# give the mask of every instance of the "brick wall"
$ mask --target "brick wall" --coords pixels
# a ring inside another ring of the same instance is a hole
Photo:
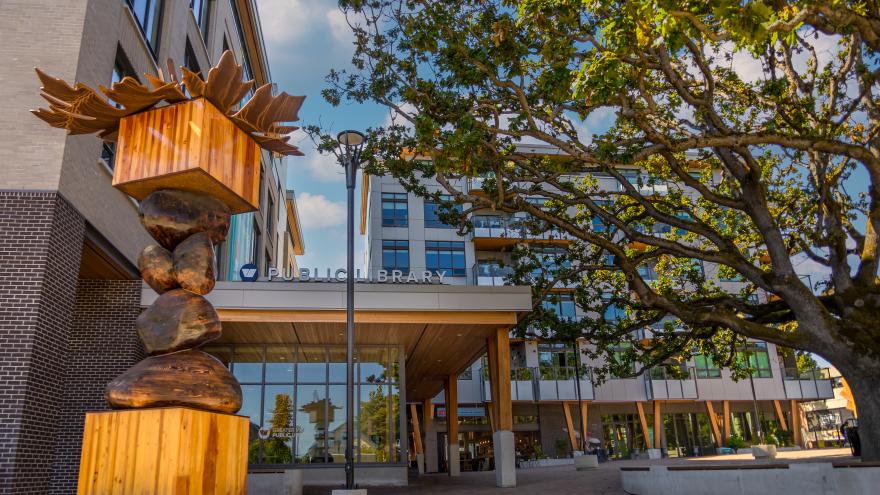
[[[67,349],[85,226],[84,220],[63,197],[54,192],[0,191],[0,493],[46,493],[52,467],[50,461],[64,384],[62,378],[66,369]]]
[[[66,367],[64,402],[59,421],[54,452],[53,474],[49,493],[65,494],[75,492],[79,462],[85,411],[108,409],[103,396],[105,384],[146,356],[137,336],[134,323],[139,311],[141,280],[113,280],[79,279]]]

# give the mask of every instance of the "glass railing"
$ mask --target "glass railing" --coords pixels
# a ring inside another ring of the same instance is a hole
[[[645,371],[645,387],[647,396],[649,400],[656,399],[694,399],[698,398],[698,392],[695,368],[689,367],[685,370],[681,370],[681,373],[674,373],[663,367],[655,367]]]
[[[783,367],[783,382],[786,394],[786,397],[793,399],[827,399],[833,397],[833,383],[828,369],[821,369],[801,370],[795,367]]]
[[[544,229],[536,228],[541,225],[535,221],[520,217],[507,217],[495,215],[475,215],[471,218],[474,228],[473,237],[504,238],[547,240],[572,239],[570,235],[551,227]],[[538,231],[533,233],[532,228]]]
[[[572,367],[545,367],[519,367],[511,368],[511,399],[517,401],[560,400],[590,400],[594,399],[593,386],[593,377],[591,367],[585,366],[578,368]],[[481,373],[483,390],[483,400],[491,400],[489,369],[483,368]],[[576,391],[579,384],[580,394]]]
[[[474,285],[496,286],[505,285],[505,278],[510,276],[514,273],[512,267],[504,266],[497,262],[476,262],[472,269]]]

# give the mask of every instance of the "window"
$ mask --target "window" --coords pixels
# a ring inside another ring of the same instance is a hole
[[[252,258],[251,262],[257,265],[258,259],[258,255],[260,243],[261,233],[260,228],[258,224],[256,216],[254,216],[252,222],[253,220],[253,230],[254,234],[251,248]]]
[[[605,295],[601,298],[603,299],[603,303],[608,305],[605,310],[604,315],[604,319],[608,322],[612,323],[616,322],[621,319],[625,318],[626,314],[626,309],[620,307],[614,303],[610,303],[611,295]]]
[[[410,267],[409,256],[409,250],[408,241],[404,240],[382,240],[382,263],[383,269],[388,271],[395,270],[400,270],[404,272],[408,272]]]
[[[238,11],[237,2],[231,2],[231,6],[233,11],[233,17],[239,40],[239,45],[241,49],[241,64],[243,71],[243,75],[242,76],[244,81],[249,81],[253,79],[253,75],[244,34],[242,29],[239,12]],[[254,93],[253,84],[248,92],[241,101],[241,105],[244,105]]]
[[[705,379],[708,378],[721,378],[721,371],[709,356],[699,354],[694,356],[694,360],[696,373],[696,377]]]
[[[657,275],[655,271],[651,266],[644,264],[637,266],[637,271],[643,280],[652,281],[657,279]]]
[[[543,344],[539,344],[538,355],[540,374],[542,380],[565,379],[571,379],[574,377],[577,357],[575,351],[571,345],[561,343]]]
[[[576,317],[575,303],[572,294],[559,294],[554,297],[554,300],[545,300],[541,302],[545,310],[554,311],[561,319],[568,320],[574,320]]]
[[[382,205],[382,225],[385,227],[408,227],[408,206],[406,193],[382,193],[381,197]]]
[[[192,10],[203,37],[207,41],[207,34],[210,11],[211,0],[190,0],[190,7]]]
[[[161,8],[162,4],[161,0],[125,0],[131,10],[154,57],[158,54],[161,14]]]
[[[268,274],[268,270],[271,265],[271,256],[270,252],[267,248],[264,254],[264,264],[263,262],[264,273]]]
[[[121,48],[117,46],[115,61],[109,87],[127,77],[131,77],[138,79],[127,58]],[[115,166],[116,142],[104,141],[102,147],[101,158],[112,172]],[[121,105],[110,100],[108,102],[120,109]]]
[[[191,71],[200,75],[201,69],[198,63],[198,61],[191,44],[189,40],[187,39],[185,47],[184,62],[184,66]]]
[[[455,225],[446,224],[439,218],[440,210],[440,204],[433,201],[426,200],[424,204],[424,208],[425,228],[455,228]],[[452,195],[442,195],[440,200],[447,202],[452,202]],[[454,208],[459,214],[463,211],[461,205],[455,205]]]
[[[266,219],[266,230],[268,235],[272,236],[274,233],[274,221],[276,213],[274,201],[267,191],[267,208],[265,213]]]
[[[466,276],[464,242],[450,241],[426,241],[426,269],[439,273],[444,271],[446,276]]]
[[[772,374],[769,355],[767,348],[767,344],[763,342],[749,342],[744,349],[737,352],[737,359],[739,363],[752,368],[752,376],[756,378],[771,378]]]

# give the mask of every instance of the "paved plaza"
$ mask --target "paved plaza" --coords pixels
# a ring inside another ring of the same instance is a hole
[[[644,460],[611,461],[600,464],[597,470],[578,472],[571,466],[522,469],[517,470],[517,488],[501,489],[495,487],[494,472],[465,472],[458,478],[451,478],[443,473],[418,476],[412,473],[409,487],[385,488],[368,488],[368,494],[373,495],[416,494],[421,495],[448,494],[498,495],[519,494],[555,495],[562,494],[595,495],[626,495],[621,486],[620,467],[659,465],[753,463],[767,461],[755,461],[750,454],[663,459],[654,461]],[[834,449],[789,451],[780,452],[775,462],[847,461],[852,459],[850,449]],[[330,488],[306,487],[305,495],[322,495],[330,493]]]

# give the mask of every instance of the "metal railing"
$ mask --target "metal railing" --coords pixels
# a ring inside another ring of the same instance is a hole
[[[543,240],[568,240],[572,239],[571,235],[549,227],[539,232],[533,232],[531,227],[535,226],[537,221],[521,217],[505,217],[497,215],[475,215],[471,218],[474,228],[472,236],[486,238],[501,238]]]
[[[783,370],[783,380],[786,397],[792,399],[826,399],[833,398],[833,385],[828,369],[799,370],[795,367],[785,367]]]
[[[511,368],[511,399],[515,401],[566,400],[578,400],[577,386],[580,385],[580,400],[594,400],[592,368],[582,365],[579,376],[575,367],[525,367]],[[484,368],[480,374],[482,398],[484,401],[491,400],[490,381],[488,370]]]
[[[699,395],[696,378],[695,367],[687,367],[684,378],[670,374],[666,368],[662,367],[657,367],[649,370],[644,373],[646,395],[649,400],[658,399],[696,399]]]

